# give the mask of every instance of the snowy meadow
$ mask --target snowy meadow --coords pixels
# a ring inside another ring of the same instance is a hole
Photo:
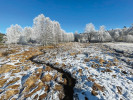
[[[0,44],[0,100],[133,100],[133,36],[133,26],[129,27],[125,27],[122,29],[118,29],[106,30],[105,26],[101,25],[99,30],[96,30],[94,25],[91,23],[87,24],[83,33],[79,34],[78,32],[73,33],[71,32],[68,33],[63,30],[60,25],[58,21],[52,21],[49,17],[45,17],[42,13],[33,19],[33,23],[32,27],[25,27],[23,28],[19,25],[11,25],[8,29]]]

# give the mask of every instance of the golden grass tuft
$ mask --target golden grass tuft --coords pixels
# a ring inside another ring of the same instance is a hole
[[[42,80],[43,82],[47,82],[51,81],[53,76],[48,73],[48,74],[43,77]]]
[[[46,86],[41,82],[40,82],[34,87],[39,86],[30,93],[25,95],[25,97],[30,97],[35,93],[43,88],[43,86]]]
[[[120,86],[116,86],[119,94],[122,94],[122,88]]]
[[[89,62],[91,60],[88,58],[83,60],[86,62]]]
[[[6,64],[0,67],[0,74],[6,73],[10,71],[11,70],[16,68],[16,66]]]
[[[76,53],[70,53],[70,56],[72,56],[76,55]]]
[[[95,96],[99,95],[98,94],[96,91],[92,90],[91,94]]]
[[[6,99],[10,99],[10,97],[14,95],[19,93],[19,90],[9,90],[7,91],[6,91],[5,95],[5,99],[8,100]]]
[[[34,96],[34,100],[37,100],[38,96],[38,94]]]
[[[111,72],[113,71],[109,69],[105,69],[106,72]]]
[[[0,88],[4,86],[4,85],[7,81],[9,79],[3,79],[1,80],[0,81]]]
[[[37,71],[38,73],[42,73],[43,72],[43,68],[38,68]]]
[[[114,62],[118,62],[120,61],[116,58],[114,58],[113,60]]]
[[[53,78],[55,80],[57,78],[57,74],[55,74]]]
[[[102,66],[105,61],[101,58],[100,57],[99,62]]]
[[[17,68],[19,69],[12,70],[12,74],[15,73],[21,72],[21,69]]]
[[[59,62],[56,62],[55,65],[59,65]]]
[[[82,72],[82,69],[79,69],[78,71],[80,74],[81,76]]]
[[[21,78],[18,77],[16,78],[15,78],[7,83],[7,85],[8,85],[12,84],[16,82]]]
[[[55,85],[54,89],[57,91],[60,91],[64,88],[60,85]]]
[[[4,78],[5,78],[5,76],[1,76],[0,79],[0,80]]]
[[[50,71],[53,69],[51,67],[47,66],[46,68],[45,66],[45,71],[51,72]]]
[[[92,78],[93,77],[88,77],[89,81],[94,82],[96,80]]]
[[[92,88],[94,91],[98,91],[99,90],[103,92],[104,91],[104,87],[97,83],[94,83],[92,87]]]
[[[0,93],[1,92],[4,90],[0,89]]]
[[[45,93],[39,96],[39,100],[42,100],[48,95]]]
[[[96,56],[95,55],[95,59],[98,59],[100,57]]]
[[[63,84],[66,85],[67,85],[67,81],[64,77],[64,81]]]
[[[8,90],[9,88],[14,89],[18,89],[20,85],[10,85],[12,86],[8,86]]]

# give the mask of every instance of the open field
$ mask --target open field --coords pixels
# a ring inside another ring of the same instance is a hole
[[[0,47],[0,100],[7,99],[16,100],[24,100],[22,99],[31,100],[63,100],[61,99],[68,100],[99,100],[97,99],[104,100],[132,100],[133,96],[133,68],[132,64],[133,60],[132,54],[133,54],[132,43],[128,46],[125,44],[119,44],[120,47],[115,43],[100,44],[100,43],[93,44],[85,43],[64,43],[54,46],[39,46],[17,45],[7,45],[1,44]],[[123,49],[118,50],[119,48],[124,48],[125,46],[124,52],[119,52]]]

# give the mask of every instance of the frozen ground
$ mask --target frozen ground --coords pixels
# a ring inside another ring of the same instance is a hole
[[[117,57],[119,59],[123,61],[129,65],[130,65],[130,68],[131,66],[133,70],[133,43],[105,43],[102,45],[104,45],[110,49],[114,51],[114,53]]]
[[[1,68],[0,75],[0,96],[1,100],[4,98],[13,100],[13,98],[20,100],[23,99],[31,100],[35,99],[56,100],[64,98],[64,91],[68,91],[63,88],[64,84],[68,84],[70,80],[64,78],[61,72],[43,64],[38,64],[29,60],[32,56],[39,55],[34,58],[34,61],[48,64],[52,65],[56,68],[62,69],[64,71],[69,73],[76,81],[75,87],[71,87],[74,89],[73,99],[76,100],[129,100],[133,100],[133,72],[132,65],[127,63],[121,59],[114,49],[110,49],[112,44],[107,45],[99,44],[91,44],[69,43],[66,44],[61,44],[55,47],[47,47],[49,48],[41,47],[35,47],[25,46],[9,47],[13,49],[17,49],[18,50],[12,53],[14,54],[10,54],[5,57],[0,57],[0,68]],[[124,59],[128,59],[128,57],[124,55]],[[5,62],[5,64],[1,64],[1,63]]]
[[[109,46],[109,47],[117,50],[122,52],[127,53],[133,54],[133,43],[125,43],[119,42],[121,43],[117,42],[119,43],[103,43],[108,46]]]

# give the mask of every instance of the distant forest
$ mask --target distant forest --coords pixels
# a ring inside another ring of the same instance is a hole
[[[72,33],[73,32],[68,33],[64,30],[61,27],[58,21],[53,21],[48,17],[46,17],[42,14],[39,15],[33,19],[33,23],[32,27],[25,27],[23,28],[19,25],[11,25],[8,29],[7,27],[6,35],[5,37],[4,35],[0,33],[0,42],[4,41],[5,42],[11,44],[11,43],[16,44],[25,44],[32,43],[44,45],[56,44],[64,42],[81,42],[85,43],[90,42],[133,42],[133,25],[130,27],[125,27],[121,29],[118,29],[106,30],[104,25],[100,26],[99,30],[96,30],[94,25],[92,23],[86,24],[85,28],[83,33],[79,34],[78,32]],[[4,37],[4,39],[3,40],[3,35]]]
[[[106,31],[108,30],[105,30],[105,26],[104,25],[100,26],[100,29],[99,30],[95,30],[95,26],[91,23],[87,24],[83,33],[79,34],[77,33],[79,32],[75,32],[75,41],[78,42],[133,42],[133,25],[130,27],[125,27],[125,26],[121,29],[117,28],[119,29],[114,29],[110,30]]]

